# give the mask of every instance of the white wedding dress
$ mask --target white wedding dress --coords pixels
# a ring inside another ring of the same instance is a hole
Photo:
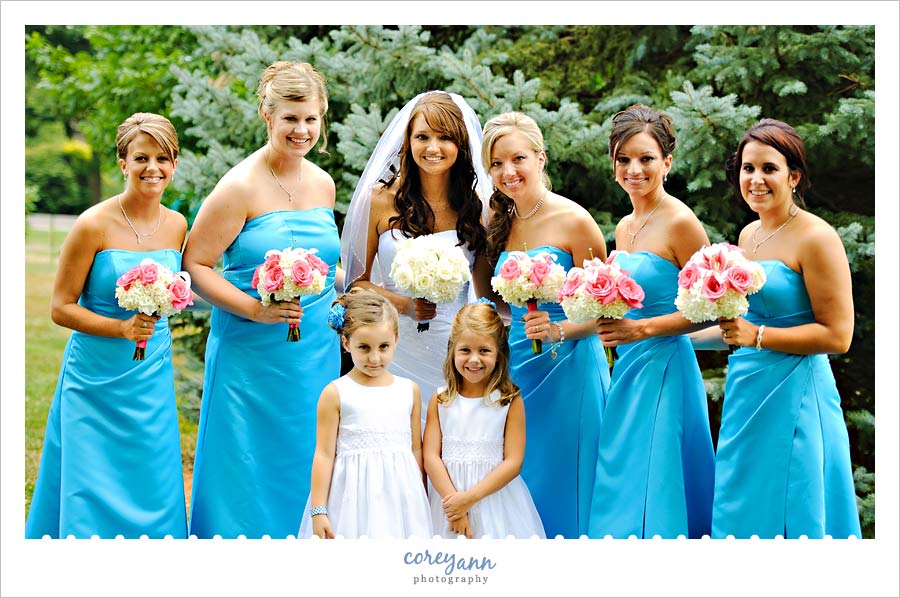
[[[470,301],[470,283],[467,283],[453,303],[436,305],[436,317],[429,321],[429,330],[417,332],[417,322],[405,315],[400,316],[399,341],[389,370],[396,375],[411,379],[419,385],[422,401],[422,426],[423,432],[429,400],[437,388],[446,384],[443,373],[443,364],[446,357],[450,328],[456,314],[463,305]],[[385,289],[398,294],[406,294],[398,290],[390,275],[391,265],[396,254],[398,244],[407,238],[402,232],[389,230],[382,233],[379,238],[377,254],[377,267],[380,274],[380,282]],[[443,237],[454,245],[458,243],[456,230],[446,230],[434,234]],[[461,248],[468,259],[470,272],[474,264],[474,255],[465,244]]]
[[[448,407],[438,406],[438,414],[442,436],[441,458],[457,491],[464,491],[476,485],[503,461],[506,418],[510,406],[487,405],[482,397],[470,398],[458,394]],[[516,538],[545,537],[544,528],[527,486],[521,476],[516,476],[502,488],[477,502],[467,513],[474,538],[488,537],[498,539],[512,536]],[[429,480],[428,492],[435,534],[448,538],[456,538],[457,534],[451,532],[442,507],[442,498]],[[496,390],[490,395],[493,402],[499,398],[500,392]]]

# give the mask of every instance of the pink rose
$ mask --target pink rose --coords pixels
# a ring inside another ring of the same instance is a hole
[[[689,262],[680,272],[678,278],[678,285],[682,288],[689,289],[697,280],[700,276],[700,272],[698,266],[694,263]]]
[[[267,270],[271,269],[274,267],[278,267],[282,256],[280,252],[273,252],[266,257],[263,264]]]
[[[329,272],[329,268],[328,264],[313,254],[307,254],[307,260],[311,267],[319,271],[323,276],[327,276]]]
[[[508,258],[502,265],[498,274],[502,278],[505,280],[515,280],[522,274],[518,264],[518,261],[512,258]]]
[[[558,295],[560,301],[564,298],[573,297],[583,281],[583,270],[579,268],[575,267],[568,272],[563,285]]]
[[[712,301],[716,301],[724,295],[728,287],[723,280],[719,280],[718,276],[713,273],[708,276],[704,281],[701,289],[704,296],[705,296]]]
[[[193,305],[193,294],[188,284],[183,278],[176,276],[169,285],[168,289],[172,297],[172,304],[176,309],[181,310],[189,305]]]
[[[296,259],[293,263],[291,269],[291,277],[295,284],[301,287],[306,287],[311,285],[313,281],[313,273],[312,269],[307,261],[303,259]]]
[[[259,273],[261,266],[257,266],[257,267],[254,271],[251,283],[252,288],[255,289],[258,287],[259,281]]]
[[[600,272],[594,281],[585,283],[585,292],[596,299],[600,300],[601,304],[606,305],[614,301],[618,296],[616,289],[616,282],[614,278],[605,272]]]
[[[156,263],[151,263],[143,264],[139,265],[141,282],[145,285],[152,284],[158,279],[158,271]]]
[[[726,271],[726,279],[729,286],[741,294],[745,295],[754,282],[754,276],[750,271],[743,267],[735,264]]]
[[[536,286],[541,286],[542,282],[550,270],[550,264],[544,260],[538,260],[533,263],[530,278],[531,282]]]
[[[634,308],[643,308],[641,301],[645,298],[645,294],[641,286],[633,279],[627,276],[623,276],[618,279],[617,288],[619,293],[629,307]]]
[[[130,269],[118,278],[116,284],[120,287],[124,287],[125,290],[129,290],[131,285],[136,281],[140,279],[140,267],[135,267]]]
[[[280,266],[276,264],[274,267],[266,268],[263,278],[263,285],[265,290],[271,293],[280,290],[283,285],[284,274]]]

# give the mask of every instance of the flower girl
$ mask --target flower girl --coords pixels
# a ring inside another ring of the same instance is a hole
[[[388,370],[398,339],[398,313],[388,300],[376,293],[361,289],[353,289],[333,302],[328,323],[340,334],[342,346],[351,355],[353,370],[325,387],[318,402],[316,447],[313,460],[310,495],[298,535],[302,537],[386,538],[431,537],[433,533],[430,512],[424,482],[420,426],[421,399],[417,385],[408,379],[393,375]]]
[[[519,474],[525,451],[525,409],[517,387],[509,377],[509,351],[504,323],[491,303],[479,302],[464,306],[456,315],[451,328],[444,368],[447,386],[438,389],[428,406],[424,445],[425,465],[430,481],[429,494],[435,533],[452,539],[458,536],[502,538],[513,536],[518,538],[545,537],[543,526],[528,489]]]

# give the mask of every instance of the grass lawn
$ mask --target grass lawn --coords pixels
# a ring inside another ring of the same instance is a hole
[[[26,253],[25,274],[26,278],[25,331],[25,515],[29,509],[39,466],[47,416],[55,389],[63,352],[70,331],[55,324],[50,318],[50,301],[60,245],[65,236],[65,232],[56,231],[52,240],[47,231],[30,229],[26,237]],[[197,428],[196,424],[179,415],[183,461],[188,505]]]

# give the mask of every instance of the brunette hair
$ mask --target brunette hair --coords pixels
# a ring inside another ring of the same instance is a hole
[[[491,154],[493,147],[500,138],[514,131],[520,132],[529,142],[533,151],[537,154],[545,151],[543,134],[534,119],[520,112],[508,112],[493,117],[484,125],[482,147],[482,163],[489,174],[491,170]],[[495,266],[509,236],[512,223],[512,209],[515,202],[496,187],[490,199],[490,206],[493,212],[487,234],[488,242],[487,257],[490,264]],[[541,177],[544,186],[548,191],[553,187],[545,169]]]
[[[494,370],[490,375],[484,398],[485,405],[494,406],[506,406],[519,394],[519,389],[509,376],[509,348],[507,340],[507,330],[499,313],[487,303],[470,303],[462,307],[457,313],[452,324],[448,341],[447,353],[444,363],[443,369],[447,387],[437,395],[439,404],[448,407],[457,395],[462,383],[462,376],[456,369],[454,361],[455,348],[460,335],[466,331],[488,336],[497,344],[498,355]],[[488,398],[495,390],[499,390],[501,399],[496,403]]]
[[[345,310],[342,317],[342,325],[337,328],[330,319],[329,324],[338,334],[347,339],[351,336],[353,332],[361,327],[369,325],[378,325],[384,322],[391,322],[394,334],[399,336],[399,316],[395,307],[383,296],[373,291],[361,288],[355,287],[348,292],[337,297],[332,304],[332,309],[337,305],[341,305]]]
[[[323,140],[318,152],[326,153],[327,141],[324,118],[328,108],[328,95],[324,76],[315,69],[311,64],[304,62],[277,61],[268,66],[261,75],[257,89],[258,107],[258,115],[270,114],[280,102],[293,101],[300,102],[312,99],[318,100],[320,107],[320,115],[323,119],[320,138]]]
[[[612,118],[612,126],[609,138],[608,150],[611,159],[615,159],[615,155],[619,148],[632,137],[640,133],[647,133],[656,141],[664,158],[672,154],[676,146],[676,141],[672,119],[668,115],[641,104],[635,104],[615,114]]]
[[[116,141],[117,155],[119,159],[126,159],[128,147],[138,134],[145,133],[152,137],[160,147],[168,158],[173,161],[177,159],[179,151],[178,137],[175,128],[168,119],[160,115],[152,113],[135,113],[120,124],[117,129]]]
[[[450,170],[450,204],[457,213],[456,230],[460,245],[465,244],[477,255],[483,254],[487,246],[486,235],[481,220],[483,204],[476,191],[477,178],[473,165],[475,157],[471,155],[470,141],[462,111],[447,92],[431,92],[421,98],[411,112],[400,151],[400,172],[384,184],[390,188],[396,181],[399,185],[394,197],[394,208],[398,214],[389,218],[389,225],[412,237],[434,233],[434,215],[422,192],[419,171],[410,152],[410,137],[414,120],[421,115],[431,129],[449,136],[458,149],[457,158]]]
[[[807,163],[807,155],[804,142],[795,129],[786,123],[770,118],[765,118],[760,120],[747,130],[738,144],[736,152],[726,161],[726,178],[733,188],[737,197],[741,199],[740,182],[740,172],[743,151],[747,143],[754,141],[770,146],[784,156],[789,170],[800,174],[800,178],[795,189],[795,201],[805,208],[805,193],[811,186]]]

